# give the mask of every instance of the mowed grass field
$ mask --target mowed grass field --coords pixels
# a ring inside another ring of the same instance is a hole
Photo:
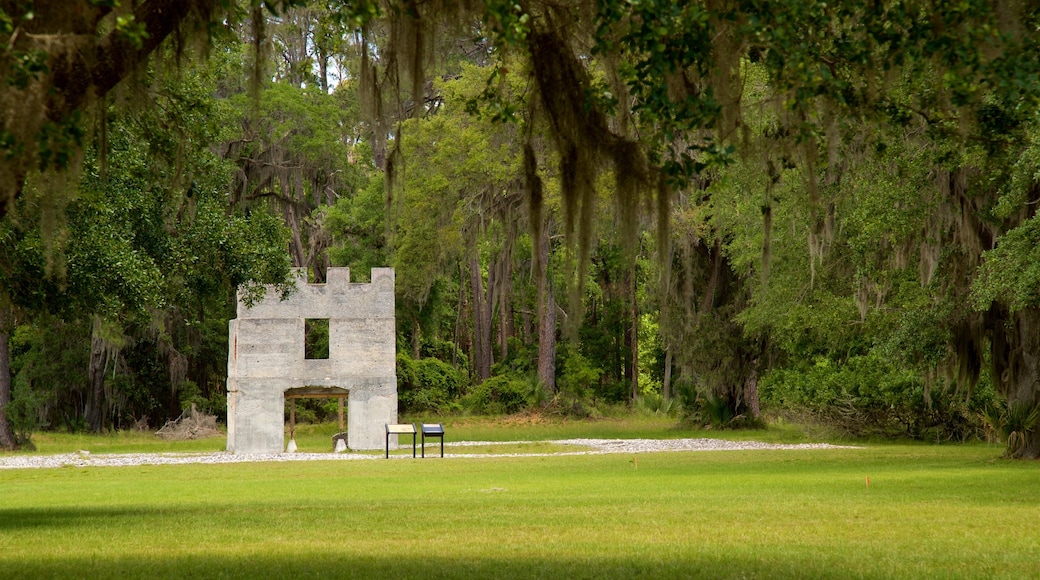
[[[198,465],[0,470],[0,577],[139,578],[298,578],[303,577],[404,578],[628,578],[1040,578],[1040,463],[999,460],[1000,449],[990,445],[867,445],[854,449],[685,452],[576,456],[482,457]],[[667,436],[721,435],[677,432],[654,424],[600,423],[583,428],[589,437],[612,432]],[[528,434],[527,441],[583,435],[581,425],[527,426],[500,424],[500,432]],[[495,440],[493,423],[454,424],[455,431],[491,430],[474,439]],[[759,431],[762,440],[793,438],[789,432]]]

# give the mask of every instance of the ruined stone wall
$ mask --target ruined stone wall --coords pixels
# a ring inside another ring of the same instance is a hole
[[[277,290],[269,287],[263,300],[249,307],[239,300],[236,319],[229,321],[228,400],[228,450],[237,453],[281,453],[284,448],[284,416],[285,392],[289,389],[308,387],[348,389],[348,444],[353,449],[381,449],[385,441],[384,423],[397,423],[397,409],[394,272],[391,268],[373,268],[371,283],[349,283],[349,268],[329,268],[326,284],[307,284],[305,270],[297,270],[297,292],[282,301]],[[329,350],[327,359],[306,359],[304,343],[305,319],[329,319]]]

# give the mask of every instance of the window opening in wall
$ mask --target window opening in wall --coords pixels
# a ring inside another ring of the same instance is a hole
[[[329,319],[305,319],[305,359],[329,359]]]

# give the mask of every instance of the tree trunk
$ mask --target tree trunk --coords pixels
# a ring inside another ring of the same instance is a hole
[[[662,394],[664,399],[667,400],[671,398],[671,386],[672,364],[673,352],[670,346],[666,350],[664,372]]]
[[[328,65],[329,57],[326,51],[319,44],[316,48],[316,56],[319,67],[319,82],[323,93],[328,94],[330,89],[328,75]]]
[[[458,351],[465,353],[469,361],[469,370],[475,368],[475,358],[473,357],[472,334],[466,330],[470,327],[470,321],[467,317],[467,313],[473,311],[468,307],[467,300],[468,294],[466,290],[466,268],[460,260],[459,267],[459,298],[456,310],[455,337],[455,344]]]
[[[514,313],[512,299],[512,261],[511,254],[504,254],[500,260],[499,293],[499,303],[500,321],[499,336],[500,362],[508,359],[508,340],[515,335]]]
[[[307,263],[302,240],[302,232],[299,219],[297,217],[295,208],[291,205],[287,205],[285,209],[285,221],[291,230],[290,247],[290,253],[294,267],[307,267]]]
[[[477,385],[490,378],[492,361],[491,342],[491,324],[489,308],[489,301],[484,291],[483,278],[480,265],[479,248],[475,242],[470,243],[470,271],[471,291],[473,296],[474,336],[474,359]],[[493,280],[489,280],[488,287],[492,286]]]
[[[104,374],[107,363],[107,351],[102,335],[101,320],[100,316],[95,316],[91,341],[91,349],[89,362],[88,377],[90,387],[86,418],[90,431],[96,433],[101,431],[104,419]]]
[[[544,227],[539,243],[540,265],[537,282],[538,304],[538,328],[539,338],[538,361],[538,379],[547,395],[556,391],[555,377],[556,355],[556,306],[553,289],[549,283],[548,266],[548,233]]]
[[[12,383],[9,344],[10,333],[8,325],[12,322],[6,309],[0,307],[0,449],[11,450],[17,448],[17,442],[10,424],[6,415],[6,410],[12,399]]]
[[[1040,405],[1038,387],[1040,383],[1040,307],[1032,306],[1013,313],[1000,313],[990,325],[994,330],[991,342],[991,356],[994,377],[997,381],[999,391],[1004,395],[1010,408],[1026,414]],[[1040,459],[1040,424],[1034,424],[1008,441],[1008,452],[1011,457],[1029,459]]]
[[[758,376],[756,367],[753,365],[746,379],[742,396],[745,407],[752,418],[757,418],[760,413],[758,390]],[[757,360],[751,364],[757,365]]]
[[[461,331],[463,314],[465,311],[465,293],[464,272],[460,263],[459,277],[459,297],[456,309],[456,319],[453,331],[453,341],[454,347],[452,355],[452,366],[457,368],[456,353],[460,351],[465,352],[469,352],[465,343],[466,337],[466,333]]]
[[[515,320],[515,314],[513,306],[513,280],[512,276],[514,244],[518,234],[517,220],[506,214],[503,219],[508,225],[507,237],[504,242],[502,255],[500,260],[501,270],[499,281],[501,306],[500,311],[501,329],[500,360],[505,361],[508,357],[508,339],[516,335]]]
[[[413,320],[412,347],[412,358],[416,360],[420,359],[421,353],[421,330],[418,315]]]
[[[637,294],[635,265],[634,260],[629,275],[629,292],[631,300],[631,324],[630,333],[631,337],[630,342],[631,346],[630,369],[631,399],[634,401],[639,394],[639,372],[638,368],[639,362],[639,339],[638,335],[639,327],[639,314]]]

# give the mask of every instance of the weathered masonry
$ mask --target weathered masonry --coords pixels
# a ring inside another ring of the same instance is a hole
[[[372,269],[371,283],[350,283],[349,268],[329,268],[326,284],[307,284],[305,270],[296,269],[297,291],[283,301],[275,288],[269,286],[263,300],[249,307],[239,299],[236,319],[229,321],[228,398],[228,432],[227,449],[237,454],[280,453],[284,448],[284,413],[286,396],[311,395],[348,396],[348,444],[353,449],[381,449],[385,442],[384,425],[397,422],[394,270],[389,268]],[[328,349],[315,355],[305,349],[305,328],[312,324],[327,333]]]

